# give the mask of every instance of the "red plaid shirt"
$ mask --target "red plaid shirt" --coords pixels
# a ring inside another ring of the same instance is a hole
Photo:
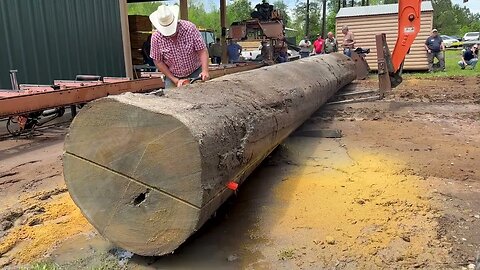
[[[165,37],[158,31],[154,32],[152,36],[150,57],[155,60],[161,61],[165,63],[173,75],[179,78],[188,76],[201,66],[201,62],[197,52],[206,48],[204,41],[195,25],[189,21],[179,20],[177,28],[177,36],[176,40],[169,37]]]

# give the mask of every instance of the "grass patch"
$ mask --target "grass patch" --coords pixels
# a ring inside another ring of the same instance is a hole
[[[38,263],[34,263],[27,267],[21,269],[25,270],[58,270],[60,269],[58,265],[52,262],[36,262]]]
[[[450,77],[460,77],[458,76],[467,77],[476,76],[480,75],[479,67],[478,64],[475,70],[473,70],[470,68],[464,69],[466,70],[461,70],[457,62],[461,60],[462,50],[460,49],[450,49],[445,52],[445,58],[446,72],[436,72],[432,73],[424,72],[405,72],[403,75],[404,78],[427,78]]]
[[[286,250],[282,250],[278,255],[279,260],[289,260],[295,258],[295,249],[288,249]]]

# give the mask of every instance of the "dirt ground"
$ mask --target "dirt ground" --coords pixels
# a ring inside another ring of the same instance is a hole
[[[62,125],[44,130],[32,138],[4,139],[0,142],[0,268],[15,269],[41,261],[63,269],[409,269],[476,269],[480,269],[480,90],[480,77],[427,80],[408,79],[383,100],[379,101],[326,106],[305,123],[306,127],[342,131],[342,138],[326,138],[291,136],[251,175],[235,197],[228,201],[206,225],[173,254],[161,257],[141,257],[114,247],[91,227],[70,199],[63,180],[61,158],[67,126]],[[376,88],[376,81],[372,79],[360,82],[362,86]]]

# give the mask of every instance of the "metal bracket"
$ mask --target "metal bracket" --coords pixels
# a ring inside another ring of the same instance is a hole
[[[390,79],[389,70],[389,59],[387,59],[390,55],[386,41],[386,34],[378,34],[375,36],[376,42],[377,60],[378,64],[378,68],[379,88],[380,99],[384,98],[386,92],[391,91],[392,87]],[[391,58],[390,61],[391,63]]]

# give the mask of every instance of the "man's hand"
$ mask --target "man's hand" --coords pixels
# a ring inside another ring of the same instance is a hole
[[[427,49],[427,53],[431,53],[432,51],[429,49]]]
[[[210,79],[209,73],[208,70],[202,70],[202,72],[200,74],[202,81],[206,81],[206,80]]]
[[[174,77],[170,79],[175,86],[176,84],[177,88],[180,80],[178,78]]]
[[[177,85],[177,87],[181,87],[185,85],[189,84],[189,79],[177,79],[176,87]]]

